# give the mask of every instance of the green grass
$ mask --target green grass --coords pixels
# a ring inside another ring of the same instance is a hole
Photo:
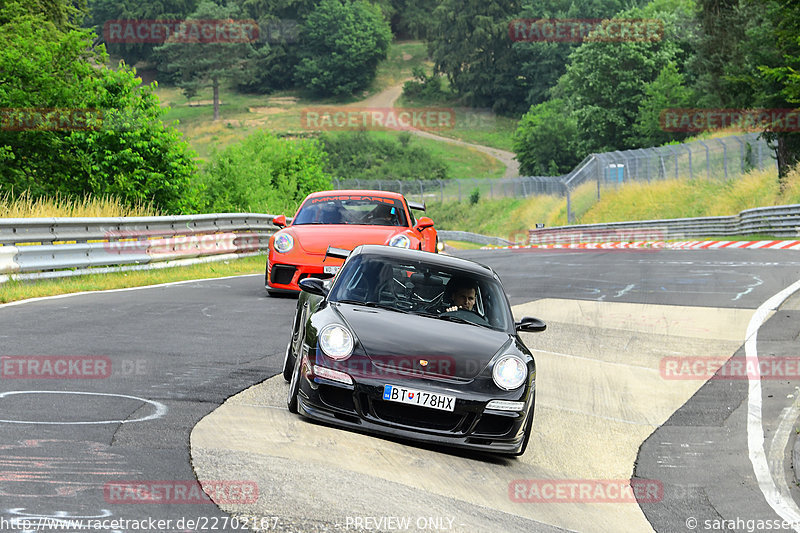
[[[267,255],[258,255],[230,261],[200,264],[190,266],[165,268],[161,269],[77,276],[50,280],[24,281],[12,280],[0,285],[0,303],[4,303],[31,298],[79,292],[94,291],[159,284],[178,281],[215,278],[248,274],[263,274]],[[254,286],[264,282],[254,282]]]
[[[423,147],[435,157],[440,158],[449,167],[451,178],[498,178],[503,176],[505,172],[505,167],[500,161],[472,148],[454,145],[422,137],[413,136],[411,142]],[[402,132],[386,131],[384,132],[371,132],[378,137],[391,137],[396,138],[404,134]]]
[[[416,66],[426,65],[427,59],[427,45],[420,41],[397,41],[391,45],[387,59],[379,64],[376,76],[367,94],[379,93],[389,87],[399,84],[412,77],[412,69]]]
[[[441,102],[435,102],[411,99],[401,96],[396,103],[397,107],[419,108],[424,107],[452,109],[455,113],[454,127],[435,131],[437,135],[513,152],[513,135],[516,130],[519,118],[496,115],[489,110],[475,109],[463,107],[457,99],[448,100]]]

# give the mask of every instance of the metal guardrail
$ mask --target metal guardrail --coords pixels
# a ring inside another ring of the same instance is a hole
[[[439,239],[443,241],[449,241],[447,240],[469,242],[479,244],[498,246],[503,246],[513,244],[511,241],[497,237],[487,236],[470,232],[450,230],[439,230],[438,233]]]
[[[733,216],[705,217],[662,220],[635,221],[598,224],[574,225],[530,230],[528,234],[528,244],[626,241],[684,239],[723,236],[762,234],[787,238],[800,237],[800,204],[749,209]]]
[[[70,269],[88,269],[124,265],[144,265],[180,259],[258,252],[267,249],[269,237],[278,229],[272,223],[274,215],[258,214],[213,214],[209,215],[154,217],[0,219],[0,279],[10,274],[48,272],[48,278],[71,274]],[[800,204],[749,209],[734,216],[707,217],[578,225],[528,230],[527,244],[681,239],[737,235],[762,234],[789,238],[800,237]],[[509,240],[460,231],[439,230],[441,240],[455,240],[501,246],[512,244]]]
[[[269,236],[278,229],[272,224],[273,215],[224,213],[219,214],[154,217],[38,218],[0,219],[0,274],[25,273],[126,265],[139,265],[180,259],[255,252],[267,249]]]

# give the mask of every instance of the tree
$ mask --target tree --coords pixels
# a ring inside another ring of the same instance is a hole
[[[393,0],[394,11],[391,20],[391,24],[393,32],[397,37],[410,37],[418,39],[427,37],[428,33],[428,29],[432,14],[436,6],[436,2],[429,0]]]
[[[747,32],[749,44],[758,44],[770,52],[759,57],[757,73],[752,79],[757,87],[755,93],[755,104],[760,107],[783,109],[796,107],[800,100],[800,32],[800,6],[793,2],[770,0],[757,6],[763,16],[761,24]],[[773,126],[766,129],[765,138],[774,145],[778,164],[778,178],[781,191],[785,188],[788,172],[800,162],[800,133],[794,129],[787,129]]]
[[[211,162],[205,167],[202,176],[206,197],[206,210],[213,212],[257,212],[288,213],[293,212],[306,195],[312,192],[332,188],[330,177],[324,170],[326,155],[319,142],[311,140],[297,140],[279,139],[269,132],[256,132],[239,143],[230,146],[213,156]]]
[[[175,82],[189,99],[194,97],[201,88],[211,86],[213,90],[214,120],[219,120],[219,90],[221,81],[239,76],[244,70],[246,62],[253,54],[253,47],[246,34],[230,34],[231,37],[213,37],[209,42],[203,42],[203,37],[196,33],[197,27],[192,21],[212,20],[217,21],[232,21],[240,19],[240,9],[236,6],[220,6],[213,0],[202,0],[195,11],[186,19],[186,33],[173,33],[164,44],[154,49],[155,54],[161,62],[160,69],[176,74]]]
[[[379,8],[363,0],[322,0],[302,24],[300,61],[295,70],[295,83],[320,95],[350,95],[367,87],[375,77],[379,61],[386,58],[392,37],[389,25],[384,19]]]
[[[509,37],[508,24],[520,12],[519,0],[443,0],[434,11],[429,34],[428,51],[435,65],[434,72],[446,74],[452,88],[469,106],[490,107],[496,112],[512,112],[519,108],[523,87],[519,78],[519,67],[512,51],[512,42]]]
[[[755,96],[753,83],[747,80],[752,66],[748,64],[748,49],[741,44],[748,41],[747,30],[753,20],[759,18],[760,14],[739,0],[697,0],[696,16],[699,23],[699,32],[695,54],[688,60],[687,69],[696,74],[695,90],[697,97],[697,105],[701,107],[718,108],[733,108],[746,107],[752,104]]]
[[[547,175],[560,175],[569,172],[583,158],[577,149],[577,121],[565,101],[560,99],[555,99],[532,106],[529,112],[522,117],[514,134],[513,145],[517,160],[520,162],[520,172],[524,175],[542,176]]]
[[[581,153],[603,152],[638,147],[642,145],[636,135],[632,135],[631,128],[638,118],[639,110],[645,96],[645,87],[656,79],[662,69],[680,54],[681,48],[675,40],[668,38],[663,39],[618,41],[596,38],[605,31],[602,27],[571,54],[565,75],[561,78],[555,91],[569,101],[575,112],[578,124],[578,146]],[[673,32],[676,17],[691,14],[691,2],[680,0],[653,1],[646,9],[636,8],[619,13],[617,17],[623,19],[648,19],[657,18],[663,22],[665,36]]]
[[[684,108],[690,105],[693,100],[692,92],[684,86],[684,78],[674,62],[669,62],[662,69],[656,79],[646,85],[639,107],[638,116],[632,129],[637,137],[637,143],[641,146],[658,146],[676,140],[683,140],[688,134],[684,133],[667,131],[662,121],[662,114],[666,109]]]
[[[401,133],[396,140],[392,138],[385,138],[360,131],[354,134],[347,132],[336,135],[332,134],[324,134],[321,138],[328,156],[326,168],[331,175],[341,178],[363,180],[423,180],[446,179],[450,177],[447,165],[438,157],[416,143],[412,142],[411,135],[407,132]]]
[[[582,43],[579,38],[560,41],[528,42],[523,38],[513,43],[513,51],[516,58],[515,67],[521,80],[522,87],[520,104],[524,104],[526,108],[545,101],[550,97],[550,90],[565,72],[569,54]],[[554,19],[567,20],[578,20],[610,18],[626,6],[641,4],[641,1],[629,2],[622,0],[608,0],[596,1],[586,0],[575,2],[571,0],[524,0],[518,18],[524,20]]]
[[[129,205],[144,200],[169,213],[185,212],[192,210],[192,177],[195,167],[193,156],[174,130],[164,126],[159,117],[165,112],[159,105],[151,87],[140,87],[141,82],[127,66],[114,71],[103,66],[107,58],[103,49],[91,50],[93,32],[86,30],[61,30],[43,14],[18,11],[0,25],[0,41],[7,43],[0,51],[0,123],[0,188],[20,194],[28,190],[33,197],[63,194],[74,196],[114,194]]]
[[[119,42],[104,31],[108,24],[123,20],[144,21],[167,20],[172,21],[184,19],[196,9],[198,0],[161,0],[157,2],[142,2],[138,0],[89,0],[89,5],[91,16],[91,22],[101,42],[103,42],[110,53],[121,57],[127,64],[134,65],[138,62],[150,60],[154,49],[159,43],[145,42],[141,39],[131,38],[129,42]]]

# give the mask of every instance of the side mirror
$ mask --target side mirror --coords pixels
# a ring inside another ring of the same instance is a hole
[[[428,217],[420,217],[417,221],[415,228],[417,231],[421,231],[425,229],[433,227],[434,223],[432,219]]]
[[[520,322],[516,323],[515,326],[516,331],[521,332],[540,332],[546,330],[546,324],[541,320],[537,318],[531,317],[523,317]]]
[[[272,223],[276,226],[282,228],[286,226],[286,219],[285,215],[281,215],[274,217]]]
[[[317,278],[305,278],[298,283],[299,287],[304,291],[319,296],[326,297],[329,291],[325,284],[324,280]]]

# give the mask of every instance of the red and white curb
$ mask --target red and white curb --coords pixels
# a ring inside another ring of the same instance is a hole
[[[529,249],[533,248],[546,249],[659,249],[682,250],[713,249],[733,248],[740,249],[767,249],[800,250],[800,240],[779,240],[775,241],[676,241],[672,242],[656,241],[614,242],[592,243],[554,243],[522,245],[496,246],[485,246],[480,249]]]

